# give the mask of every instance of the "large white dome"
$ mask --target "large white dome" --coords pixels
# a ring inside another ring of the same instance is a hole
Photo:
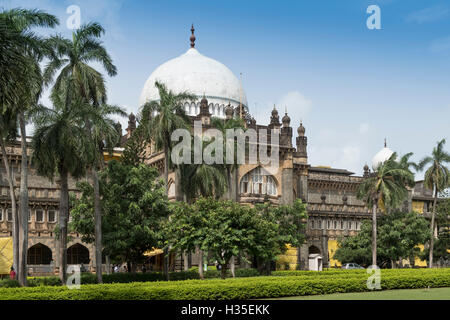
[[[394,152],[388,148],[386,147],[385,147],[382,149],[373,157],[372,162],[372,169],[375,171],[377,171],[378,167],[383,163],[389,159]]]
[[[198,114],[201,97],[205,95],[208,100],[211,112],[214,116],[225,117],[225,108],[229,103],[234,107],[238,107],[240,102],[247,108],[247,101],[239,80],[224,64],[200,54],[195,48],[190,48],[187,52],[178,57],[168,61],[157,68],[150,76],[145,84],[140,97],[140,106],[149,101],[159,100],[159,93],[155,85],[155,80],[164,83],[168,89],[176,93],[186,91],[199,97],[195,104],[190,105],[186,104],[186,110],[189,115],[194,115]]]

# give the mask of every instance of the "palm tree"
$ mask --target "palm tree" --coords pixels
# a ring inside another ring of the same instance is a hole
[[[192,203],[194,199],[200,196],[207,197],[212,197],[219,198],[224,195],[227,189],[226,167],[220,164],[208,165],[203,162],[199,164],[192,163],[190,164],[181,164],[177,167],[180,173],[180,189],[184,195],[186,203]],[[203,251],[199,249],[199,258],[198,265],[200,278],[203,279]],[[201,139],[194,136],[192,140],[192,145],[194,145],[194,139]],[[187,264],[187,255],[185,252],[185,267]],[[202,147],[205,148],[207,144],[201,143]],[[191,159],[194,157],[191,153]]]
[[[414,186],[414,177],[411,171],[407,170],[400,164],[396,162],[397,155],[395,152],[390,158],[383,163],[379,165],[377,172],[367,178],[361,183],[357,192],[357,198],[365,200],[368,207],[372,209],[372,265],[376,265],[377,258],[376,233],[377,233],[376,216],[379,207],[384,208],[394,208],[401,204],[407,196],[407,186]]]
[[[446,141],[447,140],[443,139],[437,143],[437,146],[433,148],[432,155],[424,158],[419,162],[418,168],[421,172],[428,164],[429,166],[425,172],[424,183],[425,187],[433,191],[434,191],[434,197],[430,229],[431,231],[429,257],[429,267],[432,268],[433,264],[434,229],[436,208],[438,193],[446,189],[450,184],[450,172],[445,164],[450,162],[450,154],[443,149]]]
[[[233,198],[232,192],[234,190],[231,186],[232,182],[232,175],[235,174],[238,167],[237,160],[237,143],[233,138],[233,141],[228,141],[224,138],[224,144],[223,148],[224,152],[224,167],[225,165],[227,184],[228,188],[227,199],[234,200],[238,200]],[[239,129],[245,129],[244,122],[241,118],[236,119],[232,118],[224,121],[224,120],[217,118],[212,118],[211,125],[217,129],[222,132],[223,137],[226,137],[226,131],[232,129],[232,130]],[[234,149],[234,159],[228,159],[229,155],[224,151],[227,150],[227,145]]]
[[[97,107],[106,103],[107,97],[103,75],[88,64],[94,62],[100,62],[109,76],[115,76],[117,73],[117,69],[109,55],[99,39],[105,31],[100,24],[93,22],[81,26],[78,30],[74,32],[71,39],[66,39],[58,35],[50,38],[49,43],[55,50],[55,54],[46,66],[44,74],[44,79],[46,84],[51,83],[57,71],[61,70],[55,81],[51,94],[54,100],[64,99],[66,104],[70,104],[70,102],[80,96],[85,102]],[[95,198],[94,214],[96,223],[95,231],[96,243],[96,257],[101,255],[101,215],[100,195],[98,188],[98,159],[97,155],[93,155],[92,162],[88,163],[91,168]],[[92,125],[86,116],[85,121],[86,136],[92,135]],[[98,268],[98,262],[96,262],[97,268],[96,267],[97,281],[102,282],[101,268]],[[97,148],[94,152],[98,152]]]
[[[59,35],[51,37],[48,42],[55,49],[55,53],[52,58],[45,67],[44,76],[46,86],[51,83],[56,73],[60,70],[59,74],[56,78],[52,91],[52,95],[60,96],[61,92],[65,92],[65,99],[69,100],[80,96],[88,102],[95,105],[99,105],[106,102],[106,91],[104,79],[101,73],[94,69],[89,64],[95,62],[99,62],[104,68],[109,76],[115,76],[117,73],[117,69],[102,43],[98,40],[105,31],[100,24],[93,22],[81,26],[78,30],[74,32],[71,39],[66,39]]]
[[[19,259],[18,277],[19,283],[24,287],[27,283],[27,260],[28,238],[28,216],[29,212],[28,201],[28,164],[26,134],[26,111],[33,107],[37,104],[42,91],[42,76],[39,63],[44,57],[50,54],[49,47],[44,38],[38,36],[30,30],[35,27],[53,27],[59,23],[56,17],[38,10],[12,9],[0,13],[0,22],[3,29],[1,33],[9,34],[6,38],[6,51],[10,51],[5,60],[10,63],[20,63],[15,67],[7,67],[7,70],[16,71],[12,74],[6,74],[9,84],[4,85],[5,78],[0,79],[2,89],[6,89],[0,98],[3,104],[3,113],[7,108],[18,114],[21,142],[21,171],[19,205],[19,250],[20,254]]]
[[[147,138],[155,143],[155,147],[159,150],[163,149],[164,155],[164,177],[166,192],[168,196],[168,177],[170,161],[170,151],[172,146],[171,137],[172,133],[177,129],[189,129],[189,119],[185,112],[183,106],[185,102],[192,101],[196,99],[195,95],[184,92],[176,94],[167,88],[164,84],[157,81],[155,84],[159,91],[160,100],[147,102],[142,107],[141,116],[141,120],[144,127],[145,134]],[[169,276],[168,269],[168,249],[165,249],[164,270],[167,280]]]
[[[60,182],[59,226],[58,235],[60,244],[59,251],[60,270],[59,274],[62,284],[65,284],[66,280],[67,250],[67,226],[69,214],[69,204],[68,181],[69,175],[75,178],[81,177],[85,172],[89,142],[85,134],[84,125],[84,119],[89,110],[84,102],[80,100],[70,105],[62,105],[56,104],[53,109],[49,109],[42,106],[34,110],[33,116],[35,120],[36,127],[32,142],[34,152],[32,158],[32,163],[36,168],[38,174],[45,176],[53,180],[58,173]]]

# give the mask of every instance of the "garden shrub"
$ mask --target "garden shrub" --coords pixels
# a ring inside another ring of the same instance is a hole
[[[288,296],[311,295],[347,292],[358,292],[369,291],[366,284],[367,274],[363,275],[359,272],[342,272],[338,275],[320,276],[318,272],[315,276],[307,275],[255,277],[226,279],[190,280],[169,282],[165,281],[83,285],[80,290],[71,290],[63,286],[55,287],[45,286],[30,288],[0,288],[0,299],[74,299],[79,300],[90,299],[141,300],[139,299],[156,300],[182,299],[202,300],[206,299],[215,300],[270,298]],[[393,289],[436,287],[450,287],[450,269],[431,270],[417,270],[421,272],[413,272],[409,270],[394,270],[386,272],[381,279],[381,286],[382,290]]]
[[[0,282],[0,288],[9,288],[20,287],[20,285],[18,281],[17,280],[9,279],[1,279]]]

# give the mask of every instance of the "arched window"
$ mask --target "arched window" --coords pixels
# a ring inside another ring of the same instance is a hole
[[[240,187],[242,193],[248,193],[264,195],[277,195],[277,190],[276,183],[273,177],[266,171],[260,167],[258,167],[242,177]]]
[[[7,220],[8,222],[12,222],[13,221],[13,217],[12,208],[8,208],[7,211]]]
[[[31,222],[32,220],[32,211],[30,208],[28,211],[28,222]]]
[[[51,264],[50,263],[52,259],[52,253],[50,249],[46,246],[40,243],[37,244],[29,248],[27,252],[27,263],[31,265]]]
[[[89,251],[86,247],[78,243],[73,245],[67,249],[67,264],[81,264],[81,263],[85,264],[89,264],[90,259],[89,256]]]
[[[3,209],[0,209],[0,221],[3,221]]]

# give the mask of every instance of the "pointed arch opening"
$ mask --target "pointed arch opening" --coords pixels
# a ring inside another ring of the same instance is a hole
[[[52,252],[50,248],[45,245],[44,245],[40,243],[34,245],[27,250],[27,264],[32,265],[48,265],[51,263],[52,257]]]
[[[89,256],[89,252],[88,248],[78,243],[71,246],[67,249],[67,264],[89,264],[90,260]]]
[[[240,187],[240,194],[252,194],[263,195],[276,196],[278,193],[276,179],[265,170],[261,167],[257,167],[244,175],[241,180]]]

